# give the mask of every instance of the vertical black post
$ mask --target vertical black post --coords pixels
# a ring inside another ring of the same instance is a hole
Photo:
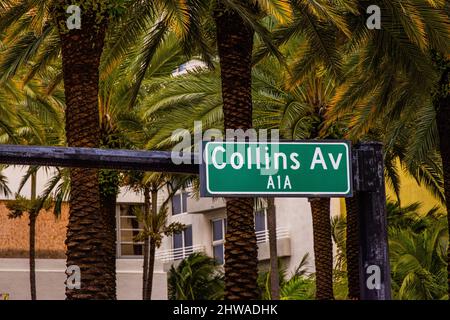
[[[377,142],[364,142],[356,146],[353,153],[354,161],[354,187],[358,192],[358,196],[360,212],[359,217],[360,239],[360,292],[362,300],[391,300],[391,280],[388,250],[387,221],[386,202],[384,176],[384,166],[382,144]]]

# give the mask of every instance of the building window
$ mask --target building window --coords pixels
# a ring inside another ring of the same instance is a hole
[[[188,193],[183,191],[183,192],[176,194],[172,199],[172,215],[175,215],[188,212],[187,211],[187,199],[189,195]]]
[[[255,232],[264,231],[267,229],[266,226],[266,211],[265,209],[261,209],[255,212]]]
[[[257,241],[259,243],[268,241],[267,220],[267,213],[266,209],[260,209],[255,212],[255,229]]]
[[[142,223],[138,222],[138,221],[134,213],[134,209],[144,209],[141,204],[121,204],[118,206],[119,214],[119,219],[117,219],[117,223],[118,237],[117,241],[118,247],[118,257],[129,256],[139,256],[143,255],[143,242],[137,242],[133,240],[139,233],[143,228]]]
[[[178,260],[186,258],[188,256],[193,253],[193,242],[192,225],[188,225],[182,232],[174,234],[173,238],[174,260]]]
[[[224,262],[224,248],[226,228],[226,219],[218,219],[212,221],[212,228],[213,250],[213,256],[216,261],[220,264],[222,265]]]

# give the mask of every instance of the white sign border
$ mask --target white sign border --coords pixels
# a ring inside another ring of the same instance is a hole
[[[297,195],[314,197],[315,196],[325,195],[348,196],[351,190],[351,179],[352,175],[351,158],[351,153],[349,149],[349,142],[339,141],[333,142],[331,139],[330,142],[318,141],[316,142],[312,140],[309,142],[301,142],[297,141],[287,142],[263,142],[251,141],[247,142],[239,141],[241,142],[225,141],[210,141],[205,144],[204,147],[203,153],[206,154],[209,144],[261,144],[270,145],[276,144],[280,145],[284,144],[293,145],[291,144],[300,145],[306,145],[310,144],[321,145],[342,145],[346,148],[347,156],[347,181],[348,189],[344,192],[303,192],[291,191],[285,192],[275,191],[253,192],[227,191],[225,192],[211,191],[209,185],[209,175],[208,164],[205,156],[205,167],[206,189],[209,194],[213,196],[218,195],[274,195],[282,197],[284,195]]]

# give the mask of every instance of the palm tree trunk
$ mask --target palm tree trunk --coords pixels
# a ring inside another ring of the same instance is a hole
[[[268,207],[267,210],[267,215],[268,229],[269,241],[270,263],[270,274],[271,296],[272,300],[280,300],[280,290],[279,277],[278,262],[277,245],[276,222],[276,211],[274,198],[267,198]]]
[[[450,231],[450,138],[450,94],[449,90],[450,84],[450,60],[448,59],[442,58],[437,61],[442,71],[437,93],[435,95],[434,104],[436,111],[436,117],[440,143],[440,152],[442,160],[444,184],[444,193],[446,201],[447,215],[449,227],[449,233]],[[450,298],[450,243],[449,241],[448,252],[448,259],[447,257],[448,265],[448,288],[449,300]]]
[[[109,259],[108,264],[109,272],[112,277],[116,278],[117,239],[117,224],[116,215],[117,197],[120,191],[119,190],[120,179],[118,171],[106,169],[99,170],[99,183],[101,203],[101,209],[103,217],[108,225],[107,230],[108,240],[106,244],[109,252]],[[120,148],[119,140],[113,130],[108,127],[108,120],[100,121],[100,148],[116,149]],[[116,282],[115,280],[111,289],[111,294],[116,300]]]
[[[154,240],[150,238],[150,249],[149,258],[148,275],[146,291],[146,296],[147,300],[151,300],[153,280],[154,267],[155,261],[155,253],[156,249],[155,242]],[[152,221],[156,221],[157,209],[157,202],[158,190],[154,188],[153,187],[151,194],[152,208],[151,213],[152,211]]]
[[[346,203],[346,221],[347,219],[346,228],[346,255],[347,265],[348,287],[348,298],[352,300],[360,300],[360,290],[359,267],[359,208],[357,192],[355,190],[353,197],[345,199]]]
[[[36,300],[36,253],[35,249],[36,237],[36,215],[34,212],[30,212],[29,216],[30,218],[30,253],[29,251],[30,257],[30,284],[31,296],[31,300]]]
[[[30,279],[31,300],[37,300],[36,285],[35,262],[35,245],[36,223],[36,215],[34,212],[30,212],[29,215],[29,232],[30,236],[29,241],[29,257]]]
[[[149,300],[147,296],[147,291],[146,293],[149,271],[149,239],[147,236],[144,241],[143,270],[143,288],[142,286],[143,294],[143,300]],[[144,219],[146,220],[147,218],[150,214],[150,189],[147,185],[144,188]]]
[[[148,277],[146,294],[147,296],[147,300],[151,300],[152,293],[153,279],[154,268],[155,260],[155,253],[156,249],[154,241],[150,241],[150,246],[149,263],[148,272],[149,276]]]
[[[252,128],[252,99],[251,86],[252,82],[251,69],[254,31],[247,26],[237,13],[229,9],[225,10],[223,5],[220,1],[214,15],[216,23],[218,48],[221,71],[224,124],[225,129],[239,129],[246,130]],[[227,230],[225,238],[225,298],[229,300],[254,299],[259,299],[257,282],[258,272],[258,249],[256,241],[254,218],[254,200],[250,198],[227,198],[226,202],[227,222]]]
[[[314,251],[316,275],[316,299],[321,300],[330,300],[334,299],[333,290],[333,255],[332,238],[330,216],[330,198],[314,198],[309,199],[312,212],[314,247]]]
[[[234,198],[226,200],[227,224],[227,229],[225,243],[225,299],[230,300],[258,299],[259,295],[257,289],[257,277],[258,273],[257,264],[257,247],[253,216],[254,200],[250,198]]]
[[[36,225],[37,213],[32,210],[29,213],[29,257],[30,279],[30,284],[31,300],[37,300],[36,283],[35,258],[35,252],[36,230]],[[37,177],[35,172],[31,176],[31,200],[34,201],[36,200],[37,188]]]
[[[102,170],[101,173],[102,178],[100,184],[101,213],[107,224],[107,241],[105,244],[109,253],[108,256],[108,266],[110,277],[116,277],[116,255],[117,251],[116,244],[117,240],[116,225],[116,213],[117,191],[117,185],[114,178],[110,180],[111,176],[117,175],[117,172],[108,170]],[[116,298],[116,280],[111,283],[110,293],[115,300]]]
[[[67,30],[66,23],[67,16],[65,10],[71,1],[56,1],[55,13],[60,33],[66,105],[66,133],[68,146],[98,148],[100,140],[98,98],[100,58],[103,50],[106,28],[106,10],[106,6],[97,6],[83,7],[81,29]],[[67,251],[67,266],[76,265],[81,269],[81,289],[66,289],[66,299],[115,299],[115,276],[110,271],[109,242],[110,226],[101,213],[98,169],[72,169],[70,175],[71,183],[69,220],[66,239]]]
[[[251,64],[254,32],[244,22],[237,13],[230,9],[225,10],[223,4],[218,0],[218,7],[214,13],[221,70],[223,108],[225,129],[239,129],[246,130],[252,128]],[[229,300],[255,299],[259,297],[257,286],[257,247],[254,223],[254,200],[250,198],[226,198],[227,226],[225,249],[225,298]]]

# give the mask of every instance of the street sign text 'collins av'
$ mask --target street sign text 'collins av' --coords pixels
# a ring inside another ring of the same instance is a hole
[[[200,167],[201,189],[201,196],[234,196],[249,197],[256,196],[299,197],[348,197],[352,195],[351,147],[348,141],[326,141],[312,140],[314,141],[276,142],[204,142],[202,146],[203,160]]]

